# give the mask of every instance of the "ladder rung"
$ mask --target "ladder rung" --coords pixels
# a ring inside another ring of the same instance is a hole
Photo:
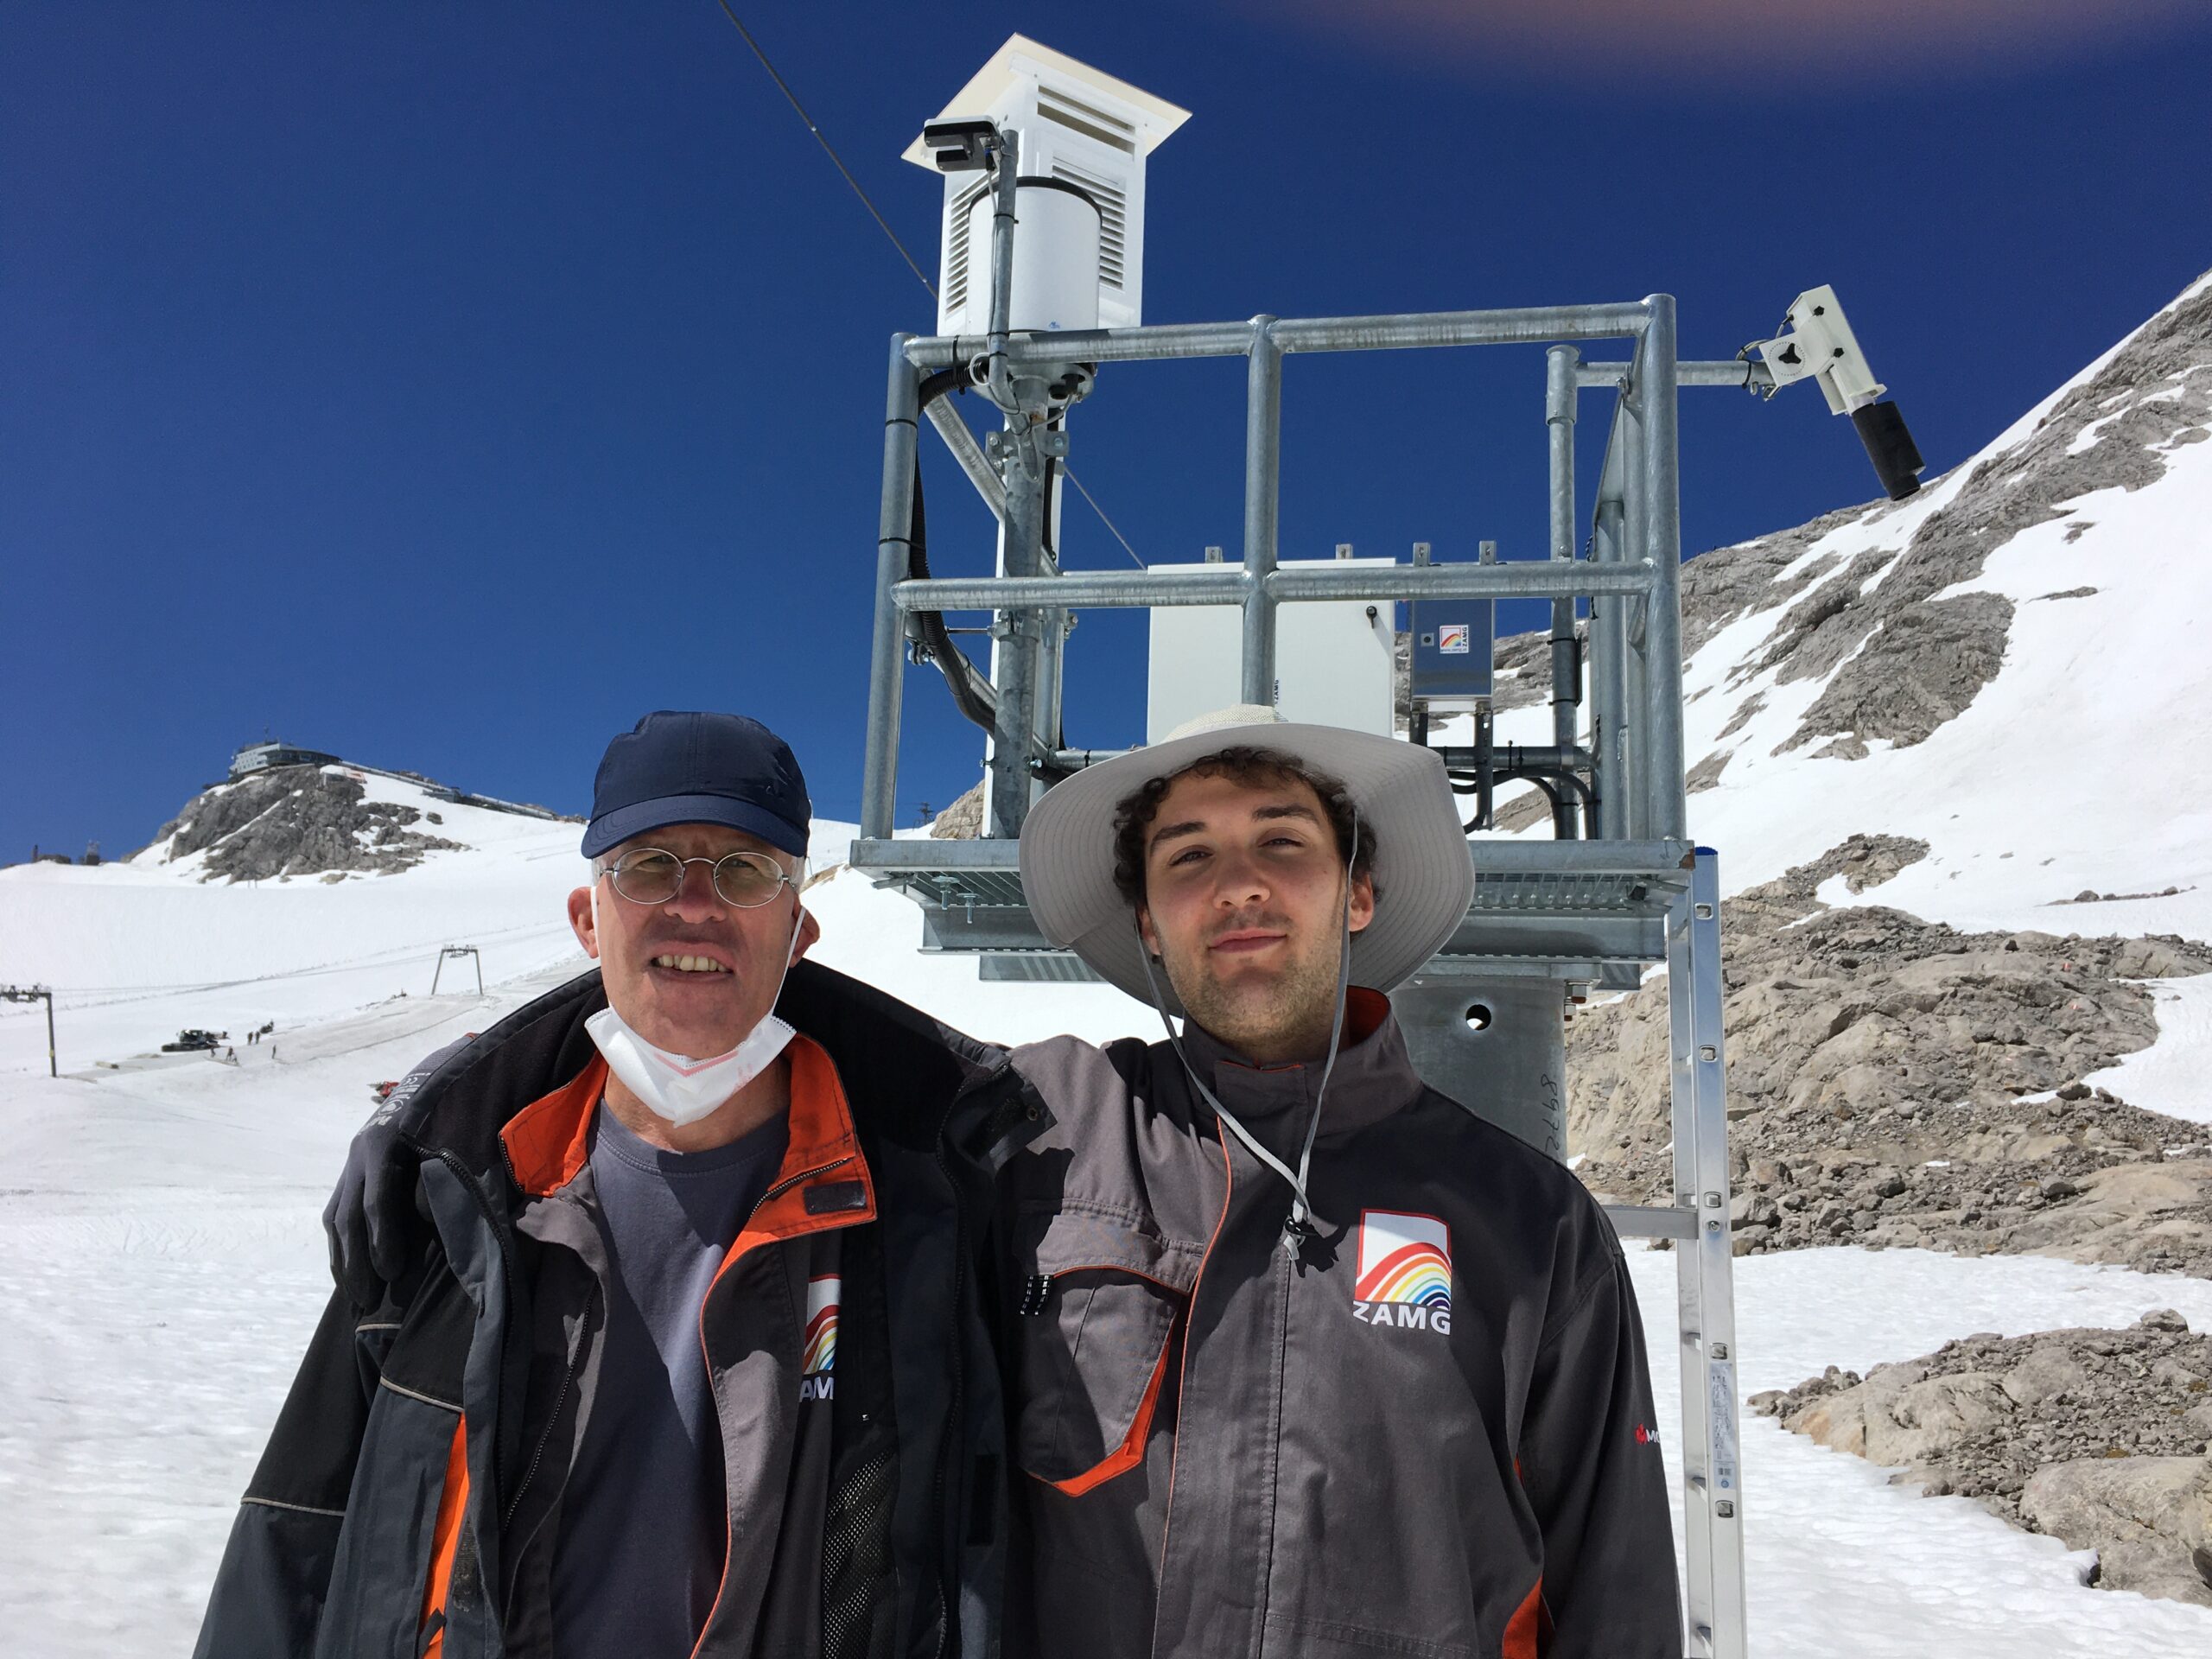
[[[1663,1237],[1694,1241],[1698,1236],[1698,1213],[1691,1207],[1608,1205],[1604,1207],[1617,1232],[1623,1236]]]

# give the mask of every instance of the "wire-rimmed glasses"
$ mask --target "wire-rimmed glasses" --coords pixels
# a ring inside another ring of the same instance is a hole
[[[601,868],[609,876],[619,896],[639,905],[663,905],[676,899],[682,889],[690,864],[708,864],[715,893],[726,903],[736,908],[757,908],[772,901],[785,884],[797,888],[798,881],[766,854],[737,850],[714,860],[703,857],[683,858],[664,849],[647,847],[631,849]]]

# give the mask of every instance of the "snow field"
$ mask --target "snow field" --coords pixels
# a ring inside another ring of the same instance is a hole
[[[162,866],[152,848],[132,861],[88,868],[43,864],[0,868],[0,982],[44,983],[54,988],[57,1051],[65,1073],[155,1049],[186,1025],[229,1032],[243,1058],[245,1031],[275,1018],[280,1060],[297,1027],[399,995],[418,999],[429,991],[442,945],[476,944],[487,984],[581,958],[562,903],[583,878],[579,826],[442,803],[403,780],[362,773],[370,795],[441,812],[443,824],[417,826],[466,843],[462,851],[434,851],[401,877],[350,876],[334,883],[313,877],[242,885],[199,880],[200,855]],[[0,1074],[46,1072],[48,1061],[44,1007],[0,1005]],[[475,988],[474,964],[461,958],[445,963],[439,989]]]
[[[180,1649],[188,1645],[234,1510],[328,1290],[319,1211],[369,1099],[366,1088],[467,1029],[479,1029],[583,966],[576,958],[475,995],[385,1000],[286,1032],[278,1062],[226,1066],[199,1059],[53,1083],[20,1069],[0,1077],[0,1499],[15,1522],[0,1533],[0,1620],[16,1650],[57,1656]],[[2212,1613],[2083,1588],[2084,1563],[2052,1541],[2020,1535],[1961,1499],[1923,1500],[1866,1465],[1747,1417],[1742,1433],[1753,1650],[1764,1655],[2085,1655],[2128,1643],[2158,1653],[2212,1652]],[[1792,1383],[1834,1362],[1857,1369],[1916,1355],[1969,1332],[2128,1323],[2148,1306],[2179,1306],[2200,1328],[2212,1323],[2212,1284],[2032,1259],[1833,1249],[1738,1262],[1738,1337],[1745,1391]],[[817,954],[981,1036],[1009,1042],[1071,1029],[1097,1039],[1152,1028],[1150,1014],[1107,987],[980,984],[969,962],[919,954],[914,909],[844,870],[807,893],[825,933]],[[1672,1255],[1633,1255],[1669,1457],[1679,1421]],[[404,892],[423,870],[361,886],[402,911],[436,913]],[[166,1022],[198,1023],[199,993],[172,992],[156,1004]],[[563,887],[506,889],[558,916]],[[97,1571],[99,1595],[54,1594]],[[480,866],[526,860],[513,848],[476,855]],[[818,861],[849,830],[825,824]]]
[[[1793,1659],[1937,1656],[1944,1659],[2102,1659],[2114,1653],[2212,1654],[2212,1611],[2085,1587],[2090,1555],[2018,1530],[1963,1497],[1927,1498],[1856,1456],[1834,1452],[1745,1411],[1739,1436],[1751,1652]],[[1743,1258],[1735,1262],[1740,1394],[1791,1386],[1832,1363],[1859,1370],[1933,1351],[1945,1341],[1986,1330],[2010,1335],[2070,1326],[2124,1326],[2152,1307],[2179,1307],[2198,1331],[2212,1327],[2212,1283],[2032,1257],[1964,1258],[1918,1250],[1872,1251],[1847,1247]],[[1680,1375],[1675,1326],[1675,1255],[1640,1249],[1629,1255],[1642,1312],[1681,1550]]]

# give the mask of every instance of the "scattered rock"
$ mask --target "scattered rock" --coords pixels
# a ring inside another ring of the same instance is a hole
[[[1754,1395],[1750,1408],[1826,1445],[1894,1467],[1928,1493],[1967,1496],[2010,1522],[2099,1552],[2101,1586],[2212,1605],[2212,1582],[2198,1571],[2198,1558],[2212,1543],[2212,1403],[2202,1379],[2212,1367],[2212,1336],[2193,1334],[2177,1313],[2160,1309],[2124,1331],[2060,1330],[2009,1338],[1986,1332],[1947,1344],[1935,1354],[1858,1374],[1833,1366],[1795,1388]]]

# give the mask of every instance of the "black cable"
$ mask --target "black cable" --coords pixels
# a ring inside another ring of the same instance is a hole
[[[976,671],[964,653],[951,640],[941,611],[924,611],[912,613],[925,652],[939,669],[962,715],[988,733],[996,730],[995,708],[977,695],[971,676]],[[922,471],[918,454],[915,461],[913,493],[910,518],[908,573],[911,579],[930,580]],[[965,368],[944,369],[925,378],[919,389],[917,416],[938,397],[969,383]]]
[[[814,121],[800,104],[791,88],[773,67],[753,35],[732,10],[728,0],[718,0],[719,5],[831,161],[933,300],[938,291]]]

